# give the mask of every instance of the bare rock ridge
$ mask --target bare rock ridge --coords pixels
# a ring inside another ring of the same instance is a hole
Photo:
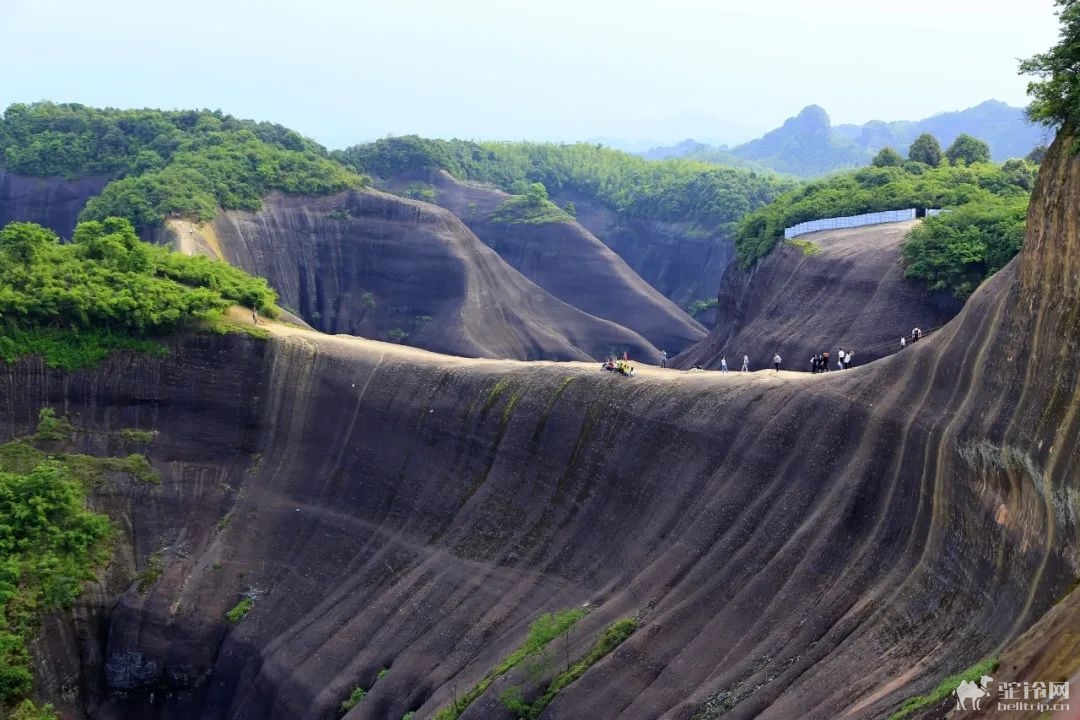
[[[717,368],[723,355],[733,367],[747,353],[754,368],[770,366],[773,355],[779,352],[787,368],[808,370],[811,355],[827,350],[834,359],[839,348],[854,349],[858,365],[897,352],[900,338],[917,326],[926,331],[942,326],[958,312],[962,303],[946,293],[931,293],[919,284],[905,280],[901,259],[901,244],[913,221],[814,233],[798,238],[813,245],[809,254],[800,247],[783,243],[749,271],[733,263],[726,272],[718,294],[717,323],[707,337],[673,361],[673,366]]]
[[[576,223],[561,223],[543,233],[533,229],[517,242],[511,233],[530,229],[519,227],[497,229],[486,219],[508,196],[497,189],[460,181],[445,171],[432,172],[422,171],[386,179],[387,187],[400,192],[416,181],[431,184],[437,193],[433,201],[451,210],[468,224],[482,239],[529,276],[528,265],[540,251],[533,246],[541,237],[545,243],[557,240],[556,252],[568,241],[584,235],[586,243],[568,248],[577,256],[588,261],[592,268],[606,273],[605,287],[620,291],[620,285],[631,285],[634,293],[645,294],[649,302],[655,303],[655,297],[641,291],[640,286],[625,279],[627,267],[655,290],[679,306],[713,295],[735,251],[733,239],[721,235],[704,233],[689,223],[663,222],[620,215],[602,204],[574,192],[553,190],[552,199],[557,203],[573,202],[576,207]],[[595,247],[597,240],[616,254],[622,263],[611,263],[610,258]],[[581,292],[579,288],[571,288],[571,292]]]
[[[524,359],[588,359],[628,351],[636,357],[655,358],[657,350],[649,341],[633,331],[587,313],[556,298],[528,280],[477,239],[456,217],[442,208],[373,191],[361,191],[320,198],[268,196],[261,211],[225,211],[208,228],[173,222],[171,236],[178,242],[219,257],[267,280],[281,294],[282,302],[320,330],[385,339],[395,337],[415,346],[456,355]]]
[[[81,211],[88,200],[101,192],[108,181],[104,178],[86,178],[75,180],[67,180],[63,178],[41,178],[18,175],[0,168],[0,228],[12,221],[33,222],[52,229],[63,237],[70,237]]]
[[[428,176],[436,192],[435,203],[452,211],[487,245],[512,266],[538,285],[562,300],[593,315],[605,318],[637,332],[673,355],[701,339],[705,333],[704,328],[632,270],[622,258],[577,222],[568,221],[534,225],[525,223],[511,224],[492,222],[488,216],[511,196],[498,190],[457,181],[449,173],[442,171]]]
[[[169,358],[115,355],[100,370],[61,374],[29,359],[0,372],[0,434],[27,431],[41,406],[52,404],[88,430],[139,427],[159,431],[149,455],[162,475],[162,485],[103,488],[95,501],[116,515],[123,535],[111,585],[94,588],[76,614],[50,620],[38,649],[39,693],[81,718],[330,718],[354,686],[368,687],[368,696],[345,716],[350,720],[432,716],[507,656],[540,612],[590,603],[593,609],[570,640],[576,658],[613,619],[636,614],[641,629],[558,695],[541,718],[876,718],[995,652],[1031,668],[1054,647],[1023,635],[1080,576],[1080,358],[1073,349],[1080,338],[1080,159],[1067,156],[1068,139],[1053,146],[1039,175],[1024,253],[978,290],[958,316],[924,343],[851,372],[823,376],[645,371],[632,380],[597,372],[592,365],[469,360],[275,325],[268,343],[244,337],[194,336],[178,341]],[[496,695],[527,677],[516,673],[491,687],[462,717],[509,720]],[[163,559],[163,575],[142,595],[130,580],[154,552]],[[233,626],[222,615],[245,591],[257,597],[250,614]],[[1047,617],[1048,627],[1076,627],[1077,603],[1068,601]],[[1073,655],[1043,664],[1072,677],[1080,660]]]

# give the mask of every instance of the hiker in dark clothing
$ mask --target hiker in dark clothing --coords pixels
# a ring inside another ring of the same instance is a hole
[[[821,354],[822,360],[821,368],[822,366],[822,372],[829,372],[829,353],[826,351]]]
[[[818,359],[816,354],[811,357],[810,365],[812,374],[816,374],[818,366]]]

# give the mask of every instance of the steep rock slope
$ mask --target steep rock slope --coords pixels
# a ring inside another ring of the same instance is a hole
[[[854,349],[858,365],[898,351],[899,337],[917,327],[928,331],[943,325],[958,312],[962,303],[945,294],[928,292],[923,285],[905,280],[899,247],[913,223],[909,222],[814,233],[798,238],[813,245],[808,255],[801,247],[782,244],[748,272],[733,264],[725,275],[718,294],[717,323],[707,338],[675,360],[677,367],[717,367],[725,354],[731,367],[746,353],[756,369],[770,364],[774,353],[779,353],[789,369],[808,370],[810,355],[827,350],[834,361],[839,348]]]
[[[70,237],[82,209],[88,199],[100,193],[107,182],[105,178],[84,178],[77,180],[66,180],[62,178],[41,178],[18,175],[0,168],[0,227],[14,221],[34,222],[51,229],[62,237]]]
[[[274,195],[265,199],[263,210],[222,212],[209,228],[172,223],[171,236],[179,245],[214,255],[267,279],[280,292],[283,303],[322,331],[380,338],[397,337],[414,346],[460,355],[533,359],[583,359],[628,350],[637,357],[653,357],[657,349],[635,332],[571,307],[530,282],[486,247],[451,213],[433,206],[367,190],[320,198],[305,198]]]
[[[558,222],[539,225],[491,222],[489,215],[511,196],[498,190],[460,182],[444,171],[428,176],[436,193],[434,202],[454,213],[485,243],[522,274],[558,298],[590,314],[610,320],[639,333],[655,345],[666,349],[672,354],[685,349],[704,336],[704,328],[632,270],[622,258],[577,222]],[[399,190],[408,186],[408,179],[392,183]]]
[[[576,205],[578,222],[599,238],[622,258],[643,279],[682,308],[694,301],[711,297],[718,287],[725,271],[735,256],[734,239],[722,233],[706,233],[688,223],[675,223],[622,216],[602,205],[581,197],[569,196],[556,198],[561,202],[571,199]]]
[[[41,678],[61,677],[65,658],[83,662],[82,695],[44,684],[40,692],[98,718],[330,718],[354,686],[370,689],[348,719],[429,717],[478,680],[523,640],[527,623],[540,612],[589,602],[593,610],[569,640],[575,658],[612,619],[636,614],[642,626],[620,647],[559,694],[541,718],[883,718],[904,700],[1005,646],[1045,613],[1080,574],[1080,382],[1080,328],[1080,163],[1052,147],[1032,203],[1024,253],[977,291],[956,320],[908,351],[847,373],[818,376],[761,373],[749,376],[646,371],[630,381],[588,367],[443,358],[411,349],[275,326],[269,343],[230,337],[189,337],[167,358],[116,356],[97,371],[63,374],[26,360],[0,374],[0,433],[28,430],[41,404],[57,405],[90,430],[138,426],[159,431],[149,455],[164,477],[160,487],[120,488],[100,500],[117,511],[136,567],[161,552],[164,573],[142,596],[132,585],[113,607],[102,592],[89,595],[82,613],[103,625],[55,620],[42,640]],[[516,673],[493,686],[463,717],[510,720],[494,696],[528,677]],[[221,616],[246,591],[256,597],[252,611],[235,626]],[[1056,671],[1075,675],[1077,658],[1069,658]],[[1036,655],[1054,652],[1048,637]]]

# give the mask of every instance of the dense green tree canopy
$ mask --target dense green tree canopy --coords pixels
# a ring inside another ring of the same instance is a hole
[[[990,148],[986,143],[970,135],[961,133],[949,147],[944,154],[950,163],[955,165],[961,162],[968,165],[979,163],[989,163],[991,159]]]
[[[928,219],[911,231],[902,249],[908,277],[924,280],[932,289],[949,291],[959,298],[966,298],[985,279],[1004,266],[1020,249],[1023,243],[1028,196],[991,196]]]
[[[258,209],[264,194],[274,190],[297,194],[322,195],[362,184],[362,179],[330,158],[324,148],[281,126],[238,119],[217,111],[100,110],[76,104],[12,104],[0,119],[0,165],[13,172],[34,176],[101,176],[114,180],[85,208],[83,219],[99,220],[109,216],[124,216],[141,228],[161,224],[171,213],[208,221],[219,208]]]
[[[942,150],[938,141],[931,133],[923,133],[917,137],[909,148],[908,157],[910,161],[919,162],[933,167],[937,167],[941,164],[942,158]]]
[[[1046,52],[1036,55],[1020,64],[1020,72],[1037,77],[1028,86],[1028,93],[1033,98],[1028,110],[1031,119],[1053,126],[1063,126],[1071,132],[1076,130],[1080,116],[1080,77],[1077,72],[1080,67],[1080,0],[1054,0],[1060,9],[1058,13],[1060,22],[1059,43]]]
[[[766,203],[795,183],[775,176],[688,160],[651,161],[593,144],[508,143],[431,140],[406,135],[348,148],[335,155],[360,172],[386,179],[445,169],[458,178],[490,183],[515,194],[527,194],[529,183],[541,183],[555,196],[568,193],[601,203],[629,217],[693,223],[708,232],[721,232],[748,211]]]
[[[214,317],[233,304],[241,304],[272,316],[277,313],[276,296],[263,279],[250,276],[226,264],[203,257],[187,256],[139,241],[129,220],[109,217],[103,221],[89,221],[78,224],[71,244],[61,244],[55,233],[31,223],[11,223],[0,231],[0,329],[0,357],[10,360],[41,346],[37,330],[59,330],[76,338],[103,333],[112,338],[141,338],[156,332],[177,328],[195,320]]]
[[[949,208],[986,200],[998,195],[1005,197],[1026,197],[1033,183],[1034,167],[1020,160],[1006,166],[987,164],[930,168],[921,163],[909,162],[902,167],[866,168],[806,184],[777,198],[773,203],[750,213],[739,222],[736,234],[737,257],[744,267],[748,267],[768,253],[782,237],[785,228],[809,220],[907,208]]]
[[[891,147],[885,147],[875,155],[870,164],[875,167],[898,167],[903,165],[905,159]]]

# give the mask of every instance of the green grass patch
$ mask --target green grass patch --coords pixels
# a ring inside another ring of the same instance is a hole
[[[455,704],[436,713],[433,720],[457,720],[467,707],[484,693],[494,681],[508,672],[527,658],[542,651],[550,641],[567,631],[588,613],[585,609],[573,608],[554,613],[546,613],[537,618],[530,626],[528,634],[523,644],[502,661],[461,697],[456,699]]]
[[[143,594],[149,590],[160,578],[164,570],[164,563],[162,558],[160,552],[155,552],[148,557],[146,566],[136,575],[138,594]]]
[[[225,614],[230,623],[237,623],[245,617],[254,605],[254,600],[249,597],[244,597],[232,608]]]
[[[220,335],[235,334],[248,336],[260,340],[267,340],[270,336],[270,331],[263,327],[224,316],[220,316],[206,320],[201,326],[206,330],[212,333]]]
[[[939,684],[934,690],[927,694],[910,698],[895,712],[889,716],[888,720],[902,720],[919,710],[939,703],[949,697],[963,681],[970,681],[977,682],[981,676],[988,675],[997,669],[998,663],[997,658],[990,658],[959,674],[948,677]]]
[[[540,225],[573,221],[573,217],[546,198],[538,199],[528,195],[511,196],[500,205],[496,209],[489,217],[492,222],[503,224],[519,224]]]
[[[689,314],[696,318],[707,311],[717,308],[719,298],[713,297],[704,299],[697,300],[691,303],[687,309]]]
[[[612,652],[627,639],[631,636],[638,626],[638,621],[634,618],[623,618],[613,623],[603,631],[587,654],[575,663],[567,670],[557,675],[545,691],[529,708],[526,717],[530,720],[537,719],[560,692],[583,675],[593,665]]]
[[[46,704],[40,707],[36,706],[33,701],[27,699],[18,705],[8,717],[8,720],[61,720],[61,716],[57,713],[52,704]]]
[[[796,248],[800,250],[804,256],[812,256],[820,253],[821,249],[817,244],[806,240],[801,240],[797,238],[785,240],[785,244]]]
[[[349,697],[340,703],[340,711],[342,715],[348,712],[366,698],[367,690],[359,686],[354,688]]]
[[[120,437],[126,442],[136,444],[150,444],[156,437],[156,432],[132,428],[126,428],[119,432]]]
[[[501,379],[491,388],[485,400],[480,409],[480,414],[483,415],[497,402],[502,394],[508,389],[509,385],[508,380]]]
[[[501,420],[501,425],[504,430],[507,424],[508,424],[517,405],[520,400],[520,396],[516,393],[511,396],[503,410]]]
[[[48,367],[70,371],[96,367],[112,352],[122,350],[138,352],[160,357],[166,355],[167,349],[164,343],[155,339],[135,337],[106,329],[91,329],[71,330],[43,327],[14,327],[8,326],[0,336],[0,359],[11,365],[23,357],[35,355],[42,357]]]
[[[405,197],[430,203],[436,202],[437,194],[435,187],[425,182],[416,181],[410,183],[401,191],[401,195]]]

